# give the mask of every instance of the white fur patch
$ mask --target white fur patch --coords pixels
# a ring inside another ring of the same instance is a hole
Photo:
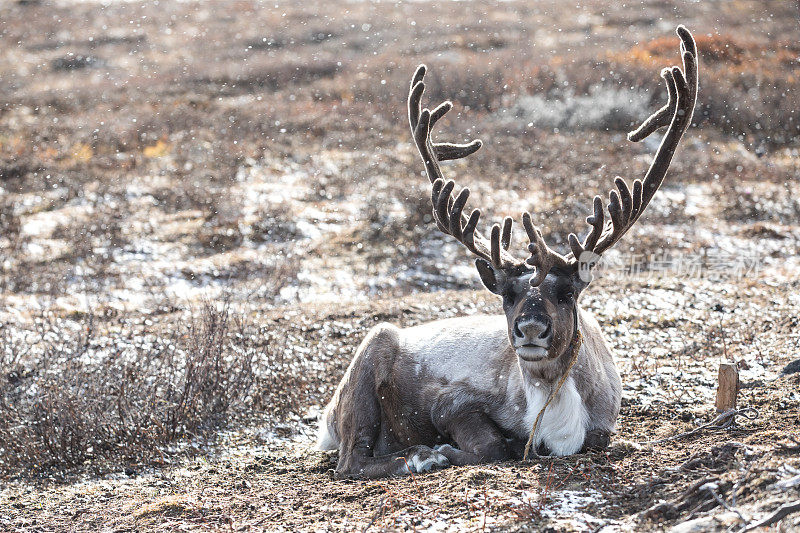
[[[538,446],[542,442],[550,449],[553,454],[560,456],[577,453],[581,448],[585,439],[588,414],[572,378],[568,377],[562,386],[559,392],[545,411],[537,430],[534,446]],[[526,429],[530,431],[549,394],[549,389],[541,385],[537,387],[535,382],[528,385],[525,392],[527,403],[524,419]]]
[[[420,473],[430,471],[434,466],[439,467],[443,467],[449,465],[449,461],[444,455],[437,451],[432,451],[431,454],[424,454],[428,456],[423,459],[419,454],[414,454],[406,460],[409,468],[412,473]]]
[[[317,450],[328,451],[338,450],[339,446],[339,440],[332,434],[331,429],[328,424],[327,416],[323,416],[319,422],[318,433],[316,448]]]
[[[401,339],[403,350],[410,354],[423,371],[451,383],[462,381],[480,390],[492,390],[497,386],[494,377],[497,366],[497,359],[486,354],[500,354],[508,348],[507,325],[504,315],[493,316],[477,315],[478,316],[447,319],[410,328],[404,329]]]

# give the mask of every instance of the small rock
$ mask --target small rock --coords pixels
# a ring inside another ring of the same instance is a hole
[[[791,362],[784,367],[779,375],[784,376],[800,372],[800,358]]]
[[[800,474],[795,476],[775,483],[774,487],[783,490],[787,490],[794,487],[800,487]]]
[[[681,523],[670,529],[670,533],[698,533],[717,530],[721,527],[729,527],[739,522],[739,517],[733,512],[724,512],[713,515],[701,517]]]
[[[621,440],[613,440],[607,451],[613,455],[619,455],[623,456],[631,453],[645,451],[650,451],[654,448],[651,444],[645,443],[638,443],[633,441],[620,439]]]
[[[51,61],[51,69],[57,71],[62,71],[77,70],[99,65],[102,62],[97,58],[92,56],[68,54],[68,56],[57,58]]]

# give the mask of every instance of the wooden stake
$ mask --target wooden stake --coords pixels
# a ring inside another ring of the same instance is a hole
[[[718,385],[716,399],[716,408],[717,412],[723,412],[731,409],[735,409],[737,404],[737,397],[740,385],[737,365],[730,363],[721,363],[719,367],[718,380]]]

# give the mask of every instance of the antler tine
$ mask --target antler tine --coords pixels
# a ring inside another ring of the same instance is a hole
[[[509,216],[504,219],[502,231],[501,243],[504,250],[508,250],[511,241],[513,220]]]
[[[675,108],[677,101],[677,94],[674,86],[667,81],[668,101],[665,105],[649,117],[635,130],[627,135],[628,140],[634,142],[638,142],[644,139],[660,128],[669,125],[675,112]],[[666,68],[662,70],[661,76],[665,78],[665,73],[668,69]]]
[[[625,182],[620,176],[615,179],[615,184],[618,190],[622,208],[623,221],[627,224],[629,222],[632,215],[632,209],[633,199],[630,190]]]
[[[662,126],[670,125],[643,180],[634,180],[632,191],[622,178],[616,177],[615,182],[617,190],[612,190],[609,195],[608,211],[611,218],[611,224],[605,227],[599,239],[593,247],[587,247],[597,231],[596,226],[586,219],[593,226],[589,235],[584,242],[584,247],[599,255],[619,241],[639,218],[663,182],[672,159],[682,136],[690,124],[696,102],[698,82],[698,68],[696,43],[688,30],[682,25],[676,30],[681,40],[680,47],[682,55],[683,71],[678,67],[665,68],[660,72],[667,86],[668,94],[668,103],[651,116],[636,130],[628,135],[631,141],[640,141]],[[596,221],[597,215],[592,217]]]
[[[443,226],[447,228],[448,233],[452,234],[450,230],[451,226],[451,222],[449,219],[449,215],[452,198],[451,193],[455,186],[454,181],[450,180],[445,183],[438,197],[434,213],[437,219],[441,222]]]
[[[597,243],[605,228],[605,217],[602,200],[601,196],[595,196],[593,202],[593,214],[587,217],[586,221],[592,228],[584,239],[583,244],[579,241],[577,236],[573,233],[568,234],[568,242],[573,256],[567,260],[578,262],[585,261],[583,254],[587,251],[593,251]]]
[[[499,226],[495,225],[492,229],[491,237],[489,241],[479,235],[476,239],[476,228],[481,214],[479,209],[474,209],[464,225],[463,210],[470,194],[469,189],[463,188],[454,201],[452,191],[455,185],[453,181],[443,182],[440,177],[433,183],[432,194],[433,214],[438,228],[444,233],[453,236],[473,253],[500,268],[508,265],[508,255],[501,253],[508,248],[501,241]],[[504,232],[508,226],[504,223]]]
[[[500,238],[500,225],[494,224],[491,229],[490,236],[490,247],[491,257],[492,263],[496,266],[502,266],[501,258],[500,251],[501,253]]]
[[[633,183],[633,211],[637,213],[641,211],[643,189],[643,185],[641,179],[636,179]]]
[[[675,31],[681,39],[681,48],[683,65],[690,91],[690,97],[693,107],[696,100],[698,86],[698,70],[697,66],[698,52],[695,40],[691,34],[685,26],[679,25]]]
[[[424,90],[424,84],[420,85],[425,74],[427,67],[424,65],[420,65],[412,78],[408,101],[408,108],[410,127],[411,125],[412,135],[416,130],[421,112],[421,97]]]
[[[416,135],[416,130],[422,113],[421,98],[425,88],[423,80],[428,68],[423,64],[418,67],[412,79],[409,93],[408,104],[409,121],[413,135]],[[465,144],[447,143],[431,143],[432,151],[439,161],[463,158],[475,152],[482,147],[482,141],[477,139]],[[435,108],[431,115],[428,130],[449,111],[453,108],[451,101],[446,101]],[[434,178],[430,177],[433,183]]]
[[[593,204],[593,214],[586,219],[587,224],[591,225],[592,229],[583,242],[583,249],[593,250],[595,247],[603,231],[605,222],[605,215],[603,209],[602,199],[599,195],[594,197]]]
[[[445,233],[449,233],[449,224],[446,226],[442,224],[442,223],[436,215],[437,207],[439,201],[439,197],[442,189],[444,185],[443,179],[439,178],[432,184],[431,197],[431,203],[433,207],[433,211],[434,219],[436,223],[439,230]]]
[[[450,160],[463,158],[475,152],[482,147],[482,141],[477,139],[467,143],[462,144],[452,143],[432,143],[436,157],[440,161]],[[434,109],[431,113],[430,125],[431,129],[439,119],[440,119],[453,108],[453,104],[449,101],[445,101]]]
[[[470,193],[469,189],[463,188],[451,206],[449,214],[450,220],[450,234],[458,240],[463,242],[463,229],[461,225],[462,219],[462,213]]]
[[[463,229],[462,236],[463,234],[463,242],[468,249],[476,253],[475,235],[476,229],[481,213],[479,209],[472,210],[472,212],[468,220]],[[482,254],[477,254],[486,259]]]
[[[526,261],[527,264],[536,268],[535,274],[530,280],[531,286],[538,286],[543,282],[547,275],[553,267],[562,267],[566,268],[569,264],[567,259],[547,246],[538,227],[533,224],[529,213],[525,212],[522,217],[523,221],[523,226],[528,236],[530,242],[528,248],[531,254]]]
[[[614,190],[610,190],[609,194],[608,211],[611,219],[613,231],[621,231],[624,226],[622,209],[619,194]]]
[[[445,101],[435,108],[431,113],[431,118],[430,122],[431,128],[445,115],[453,108],[453,104],[449,101]]]
[[[675,31],[681,39],[680,48],[683,65],[683,71],[687,78],[689,93],[689,99],[692,103],[692,109],[696,100],[698,84],[697,71],[697,61],[698,55],[696,43],[691,34],[685,26],[679,25]],[[669,125],[674,114],[677,96],[673,86],[667,81],[668,97],[668,103],[644,121],[640,127],[628,134],[628,140],[635,142],[639,142],[661,127]],[[664,77],[664,71],[661,76]]]

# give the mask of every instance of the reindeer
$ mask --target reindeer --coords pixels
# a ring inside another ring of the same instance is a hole
[[[463,213],[470,191],[465,188],[454,196],[455,182],[444,180],[439,162],[466,157],[481,148],[481,140],[460,144],[431,142],[431,129],[453,106],[447,101],[432,110],[420,108],[426,67],[421,64],[413,77],[407,104],[412,134],[432,185],[433,215],[439,230],[455,238],[477,257],[475,263],[484,287],[501,297],[505,316],[471,316],[441,320],[403,329],[387,324],[376,325],[362,342],[325,411],[319,428],[318,449],[340,451],[335,477],[370,478],[405,475],[448,465],[465,465],[521,458],[529,445],[540,454],[566,455],[609,446],[620,408],[621,380],[598,322],[577,301],[592,279],[592,270],[604,252],[616,244],[637,221],[661,185],[680,140],[691,122],[697,94],[697,47],[688,29],[679,25],[683,70],[675,66],[660,71],[667,87],[668,102],[627,137],[638,142],[665,125],[669,127],[643,180],[634,180],[631,188],[618,176],[607,203],[608,219],[600,196],[594,197],[593,212],[586,220],[591,229],[582,241],[573,233],[568,236],[569,254],[563,255],[548,247],[529,213],[521,215],[531,255],[522,261],[510,255],[512,219],[493,225],[487,239],[476,229],[481,213],[475,208],[468,217]]]

